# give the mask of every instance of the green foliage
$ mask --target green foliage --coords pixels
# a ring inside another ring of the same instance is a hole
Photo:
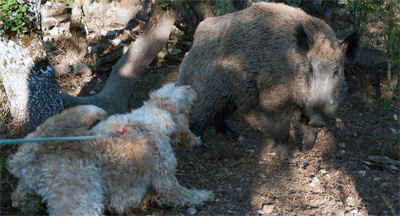
[[[65,2],[67,6],[71,6],[70,7],[74,4],[74,0],[66,0],[66,2]]]
[[[400,103],[398,96],[394,95],[392,98],[388,99],[387,98],[385,94],[381,95],[381,99],[383,103],[384,103],[387,108],[391,108],[391,107],[396,105]],[[388,90],[391,92],[393,92],[400,91],[400,86],[393,86],[387,85]]]
[[[28,12],[26,8],[25,2],[20,0],[1,0],[0,5],[0,22],[2,22],[4,31],[11,31],[19,33],[22,30],[26,31],[29,27],[30,23],[30,17]]]
[[[4,178],[5,176],[6,170],[7,172],[6,165],[6,159],[2,157],[0,157],[0,179]]]
[[[214,0],[213,2],[212,9],[215,15],[221,15],[229,13],[235,10],[232,4],[231,0]]]
[[[175,5],[175,3],[170,0],[158,0],[156,1],[159,6],[164,10],[168,11],[170,8],[171,7]]]

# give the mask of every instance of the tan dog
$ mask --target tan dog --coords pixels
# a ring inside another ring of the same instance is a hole
[[[120,136],[111,138],[76,141],[69,141],[46,143],[29,143],[21,145],[17,153],[9,159],[9,172],[20,179],[16,191],[12,194],[13,206],[22,208],[27,192],[34,192],[42,196],[47,203],[49,215],[101,215],[105,208],[120,214],[128,212],[129,208],[136,207],[142,200],[147,190],[151,187],[155,190],[156,194],[153,198],[158,204],[173,206],[196,205],[213,199],[212,193],[204,190],[188,189],[179,184],[175,176],[177,163],[170,143],[176,143],[190,147],[198,145],[200,141],[188,128],[190,111],[196,98],[196,92],[188,86],[177,87],[171,83],[150,94],[150,98],[142,107],[127,114],[107,116],[106,112],[100,108],[90,105],[68,109],[59,114],[48,119],[26,138],[95,135],[114,135],[118,132]],[[98,120],[102,121],[90,129]]]

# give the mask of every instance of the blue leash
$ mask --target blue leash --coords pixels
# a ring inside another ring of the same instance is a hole
[[[64,141],[79,140],[98,139],[115,137],[116,136],[108,135],[102,135],[98,136],[82,136],[62,137],[57,137],[41,138],[21,139],[10,139],[0,140],[0,146],[17,144],[22,143],[42,142]]]

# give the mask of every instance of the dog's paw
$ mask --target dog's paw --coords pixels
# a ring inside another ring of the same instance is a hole
[[[93,105],[82,105],[84,106],[79,106],[75,108],[75,110],[76,112],[81,114],[81,121],[84,121],[85,124],[89,126],[91,126],[95,124],[100,121],[106,120],[108,116],[107,112],[101,108]]]
[[[28,188],[23,185],[19,184],[16,189],[17,190],[13,191],[11,195],[12,205],[15,208],[21,208],[27,203],[28,199],[28,195],[30,191]]]
[[[193,133],[192,143],[191,147],[198,147],[196,146],[202,145],[202,141],[200,137],[196,137]]]
[[[206,202],[213,202],[214,200],[214,196],[213,192],[205,190],[197,190],[195,195],[193,197],[193,204],[202,204]]]

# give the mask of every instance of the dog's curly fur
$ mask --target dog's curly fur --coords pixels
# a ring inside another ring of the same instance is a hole
[[[19,178],[18,188],[12,193],[13,206],[22,207],[27,192],[34,192],[42,196],[47,203],[49,215],[101,215],[105,208],[120,214],[128,212],[130,208],[137,206],[142,200],[147,190],[152,187],[156,193],[152,199],[161,205],[178,206],[202,204],[213,199],[212,193],[204,190],[188,189],[179,184],[175,176],[177,163],[170,143],[175,143],[190,147],[198,145],[200,141],[188,128],[190,111],[196,98],[196,92],[188,86],[177,87],[172,82],[151,93],[150,98],[141,108],[134,110],[130,113],[114,115],[108,117],[106,112],[100,108],[92,105],[88,105],[67,109],[61,113],[48,119],[26,138],[114,134],[119,131],[127,130],[124,134],[116,137],[101,139],[44,143],[29,143],[21,145],[17,153],[12,156],[9,161],[9,172]],[[97,121],[101,122],[91,128]]]

